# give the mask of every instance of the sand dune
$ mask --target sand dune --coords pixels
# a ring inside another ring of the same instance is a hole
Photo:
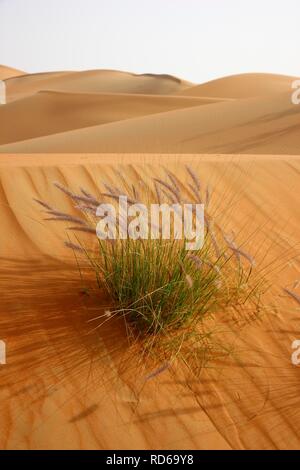
[[[0,241],[1,335],[9,344],[8,365],[0,369],[4,386],[0,388],[1,435],[0,446],[7,449],[101,448],[210,449],[277,449],[298,448],[300,419],[298,411],[299,369],[291,364],[291,342],[299,336],[299,319],[297,303],[282,294],[282,287],[292,284],[299,276],[300,269],[296,244],[300,227],[300,217],[297,203],[300,165],[299,157],[279,156],[227,156],[183,155],[179,156],[149,155],[0,155],[0,200],[1,222]],[[214,376],[214,370],[203,373],[201,382],[185,385],[179,382],[168,372],[151,381],[139,392],[142,379],[118,366],[118,355],[122,353],[124,335],[114,324],[92,333],[86,320],[100,311],[101,296],[95,302],[82,295],[80,277],[74,260],[63,246],[65,234],[61,224],[45,222],[43,214],[31,198],[42,198],[62,209],[70,209],[68,199],[51,185],[53,180],[58,180],[76,190],[81,186],[94,193],[103,179],[117,185],[114,170],[115,166],[136,185],[140,174],[162,177],[164,165],[184,180],[186,162],[192,165],[204,184],[209,183],[216,191],[212,204],[220,202],[220,211],[230,203],[231,209],[230,224],[238,231],[247,226],[247,236],[258,226],[252,243],[257,262],[268,253],[278,267],[271,270],[272,294],[278,313],[267,317],[237,338],[239,346],[238,365],[222,365],[221,375]]]
[[[182,91],[193,84],[169,75],[162,75],[148,74],[138,75],[130,73],[110,70],[94,70],[96,71],[72,72],[57,72],[37,74],[30,74],[25,77],[17,78],[8,80],[6,84],[8,101],[16,100],[43,90],[72,92],[105,93],[130,93],[153,94],[169,94]]]
[[[148,74],[139,75],[107,70],[82,72],[57,72],[27,75],[6,80],[8,104],[0,108],[1,129],[0,134],[0,152],[50,153],[57,152],[96,152],[231,153],[299,154],[299,117],[300,107],[291,103],[293,77],[267,74],[246,74],[227,77],[196,86],[172,76]]]
[[[26,73],[25,72],[9,67],[2,65],[0,65],[0,80],[5,80],[14,77],[22,76]]]
[[[239,99],[257,97],[263,97],[277,93],[291,92],[292,84],[296,77],[270,74],[259,74],[243,74],[230,76],[218,79],[199,85],[193,86],[179,93],[181,94],[191,96],[214,97],[222,97]]]
[[[222,102],[201,106],[191,107],[133,119],[67,132],[25,141],[0,147],[0,152],[50,153],[57,152],[120,152],[207,153],[231,153],[300,154],[299,132],[300,128],[300,106],[292,105],[290,93],[286,93],[262,98],[256,98]]]
[[[4,144],[63,132],[75,129],[84,128],[98,124],[98,125],[171,110],[199,106],[216,102],[216,99],[173,96],[132,94],[86,93],[69,93],[44,91],[10,103],[5,106],[0,107],[0,144]],[[27,118],[30,113],[30,119]]]

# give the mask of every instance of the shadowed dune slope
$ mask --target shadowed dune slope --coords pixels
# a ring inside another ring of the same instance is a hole
[[[120,152],[205,153],[231,153],[300,154],[300,106],[292,105],[290,93],[286,93],[262,98],[255,98],[225,102],[176,110],[148,116],[67,132],[25,141],[0,147],[0,152],[16,153],[23,152],[27,153],[82,152]]]
[[[7,80],[7,93],[8,101],[19,99],[42,90],[73,92],[102,93],[130,93],[153,94],[168,94],[180,92],[193,84],[172,76],[149,74],[138,75],[126,72],[107,70],[93,70],[95,71],[72,72],[56,72],[37,74],[31,74],[23,77]]]
[[[53,92],[43,92],[9,103],[5,106],[0,107],[0,145],[52,134],[60,133],[65,131],[137,117],[171,110],[215,103],[216,99],[173,96],[132,94],[86,93],[75,93]]]
[[[292,89],[292,84],[296,77],[280,75],[257,73],[251,74],[243,74],[230,76],[218,79],[202,84],[190,87],[179,93],[187,96],[220,97],[232,98],[239,99],[255,97],[264,97],[276,93],[284,93]]]

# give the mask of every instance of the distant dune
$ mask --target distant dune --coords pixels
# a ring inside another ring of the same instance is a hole
[[[193,86],[179,93],[181,94],[191,96],[234,98],[239,99],[255,97],[263,97],[277,93],[283,93],[291,90],[291,83],[297,78],[289,76],[268,74],[262,74],[254,73],[252,74],[245,74],[229,76],[215,80],[199,85]]]
[[[73,72],[67,71],[31,74],[10,78],[5,80],[8,104],[0,108],[0,153],[10,152],[14,153],[25,152],[29,153],[82,152],[96,153],[119,152],[207,153],[300,154],[300,106],[293,105],[291,99],[294,77],[266,74],[249,74],[230,76],[199,85],[194,84],[169,75],[138,74],[108,70],[95,70],[83,72]]]
[[[7,85],[8,100],[14,100],[44,90],[72,92],[103,93],[130,93],[153,94],[167,94],[180,92],[193,85],[192,83],[181,80],[171,76],[165,75],[146,74],[138,75],[130,73],[110,70],[93,70],[95,71],[71,72],[54,72],[28,75],[24,77],[8,80]]]
[[[10,78],[15,77],[21,76],[25,74],[25,72],[9,67],[2,65],[0,65],[0,80],[5,80]]]

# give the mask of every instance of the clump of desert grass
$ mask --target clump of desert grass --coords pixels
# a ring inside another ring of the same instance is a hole
[[[67,233],[74,237],[65,241],[65,246],[87,261],[95,275],[98,287],[106,290],[111,300],[111,307],[104,313],[100,313],[90,320],[91,328],[100,330],[103,325],[116,318],[124,322],[130,348],[137,348],[141,362],[149,358],[158,364],[156,371],[149,374],[149,378],[162,372],[178,359],[194,370],[199,370],[212,359],[226,356],[232,350],[226,342],[226,333],[230,323],[242,327],[259,318],[263,308],[262,297],[266,287],[265,280],[256,273],[254,258],[243,246],[239,246],[233,233],[227,233],[214,217],[214,203],[211,188],[204,185],[192,168],[186,167],[186,181],[181,180],[174,174],[166,169],[164,178],[139,178],[138,183],[127,180],[116,170],[115,180],[118,187],[103,181],[96,196],[82,187],[77,194],[58,182],[54,183],[58,190],[62,191],[73,204],[76,215],[65,213],[43,201],[36,200],[45,214],[45,219],[49,221],[65,222]],[[187,251],[185,246],[186,240],[170,239],[128,239],[102,240],[96,236],[96,207],[103,202],[117,203],[119,195],[126,195],[129,203],[157,204],[200,203],[205,204],[205,235],[203,247],[195,251]],[[84,233],[91,236],[81,238]]]

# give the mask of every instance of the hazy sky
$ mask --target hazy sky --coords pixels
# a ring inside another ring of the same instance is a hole
[[[173,74],[198,83],[226,75],[248,72],[269,72],[300,76],[300,0],[0,0],[0,63],[31,72],[54,70],[103,68],[125,70],[138,73],[148,72]]]

